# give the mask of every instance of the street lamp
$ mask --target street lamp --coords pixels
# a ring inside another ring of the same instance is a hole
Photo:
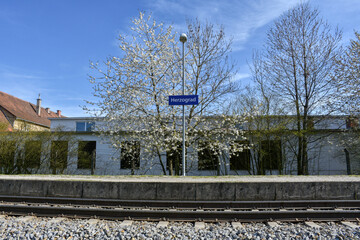
[[[186,175],[185,170],[186,170],[185,163],[186,162],[185,159],[185,105],[183,105],[182,108],[183,117],[182,120],[183,130],[183,134],[182,153],[182,168],[183,176],[185,176]],[[180,42],[184,43],[182,45],[182,95],[185,95],[185,85],[184,72],[185,74],[184,65],[184,47],[186,40],[187,42],[187,37],[185,33],[182,33],[180,36]]]

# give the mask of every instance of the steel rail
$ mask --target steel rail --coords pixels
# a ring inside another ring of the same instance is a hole
[[[16,215],[33,214],[39,216],[56,216],[79,217],[84,218],[97,217],[103,219],[116,219],[121,220],[128,219],[154,221],[166,220],[181,221],[202,221],[206,222],[217,221],[240,221],[244,222],[255,221],[304,221],[308,220],[317,221],[326,221],[357,220],[360,216],[360,209],[340,210],[288,210],[276,211],[272,210],[256,211],[237,211],[233,210],[217,211],[192,210],[188,211],[171,209],[163,210],[135,209],[105,208],[93,207],[53,206],[36,206],[28,204],[7,205],[1,204],[0,211],[6,212],[10,215]]]
[[[167,208],[188,208],[211,209],[217,209],[221,208],[226,209],[258,209],[279,208],[277,209],[286,208],[300,208],[304,209],[309,208],[360,208],[360,200],[295,200],[281,201],[277,200],[271,201],[189,201],[167,200],[130,200],[108,199],[78,198],[50,197],[15,196],[4,195],[0,195],[0,201],[5,202],[15,202],[38,203],[57,204],[80,205],[110,206],[127,207]]]
[[[224,220],[231,221],[237,219],[243,221],[256,221],[277,220],[287,221],[310,220],[308,219],[320,221],[331,220],[335,221],[344,219],[351,220],[356,220],[360,218],[360,200],[309,200],[305,201],[301,200],[291,201],[167,201],[133,200],[99,199],[73,198],[39,197],[23,196],[6,196],[2,195],[0,198],[0,211],[15,215],[32,214],[43,216],[75,216],[88,218],[96,216],[105,219],[122,219],[151,220],[155,221],[166,219],[180,221],[195,221],[200,219],[204,221],[215,221]]]

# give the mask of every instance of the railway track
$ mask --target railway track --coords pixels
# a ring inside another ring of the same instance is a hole
[[[89,218],[97,217],[102,219],[135,220],[160,221],[164,220],[179,221],[202,221],[206,222],[223,221],[258,222],[269,221],[347,221],[358,221],[360,218],[360,200],[322,200],[300,201],[160,201],[128,200],[98,199],[39,197],[9,196],[0,196],[0,212],[12,215],[26,215],[33,214],[37,216],[59,216]]]

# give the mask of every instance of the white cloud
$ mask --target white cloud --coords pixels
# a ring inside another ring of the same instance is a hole
[[[28,71],[15,67],[3,64],[0,64],[0,77],[2,81],[14,80],[21,79],[42,79],[41,73],[38,72]]]
[[[238,73],[234,75],[231,80],[233,82],[239,81],[250,78],[251,75],[248,73]]]
[[[41,90],[39,89],[44,86],[40,83],[44,79],[41,74],[17,68],[2,64],[0,64],[0,72],[1,90],[7,93],[27,101],[32,102],[36,101],[37,96]]]
[[[177,15],[177,22],[173,23],[178,26],[186,26],[178,22],[184,21],[184,18],[198,18],[201,20],[208,20],[214,23],[223,25],[227,34],[233,38],[235,50],[239,50],[242,49],[244,44],[250,39],[253,32],[274,20],[274,19],[278,17],[285,11],[293,7],[301,1],[299,0],[240,0],[222,0],[224,1],[210,0],[206,1],[202,0],[186,0],[182,1],[166,0],[155,0],[148,3],[155,12],[159,12],[163,17],[170,16],[174,19]]]
[[[21,79],[44,79],[41,77],[36,75],[26,74],[22,74],[10,72],[1,72],[0,75],[1,78],[4,79],[10,80]]]
[[[39,94],[41,94],[42,102],[42,107],[49,107],[52,111],[56,111],[57,109],[61,109],[64,115],[73,116],[79,115],[84,116],[86,115],[78,105],[84,105],[83,99],[79,95],[79,91],[68,89],[65,94],[64,91],[55,87],[59,85],[52,85],[51,82],[58,82],[64,76],[55,76],[47,77],[48,73],[43,72],[39,72],[23,69],[2,64],[0,64],[0,78],[1,88],[0,90],[11,95],[21,99],[35,104]],[[74,75],[74,77],[68,75],[67,78],[72,78],[76,79],[78,76]]]
[[[359,25],[360,19],[360,0],[344,0],[340,1],[336,0],[329,0],[325,1],[321,0],[312,0],[311,2],[314,6],[318,8],[322,17],[330,23],[333,27],[338,26],[343,32],[343,37],[342,44],[348,45],[350,39],[354,37],[354,30],[360,31]]]

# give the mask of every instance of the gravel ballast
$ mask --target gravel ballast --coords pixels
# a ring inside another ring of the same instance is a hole
[[[280,222],[277,226],[272,227],[265,223],[242,223],[242,227],[238,228],[232,227],[231,223],[226,222],[222,223],[206,223],[204,229],[195,230],[194,223],[174,222],[170,222],[167,227],[161,227],[157,228],[157,222],[152,222],[134,221],[131,226],[121,225],[122,221],[93,220],[60,218],[22,217],[6,216],[0,216],[0,239],[160,239],[260,239],[360,239],[360,228],[352,228],[339,223],[329,222],[317,223],[321,228],[312,228],[307,226],[303,223],[284,223]]]

